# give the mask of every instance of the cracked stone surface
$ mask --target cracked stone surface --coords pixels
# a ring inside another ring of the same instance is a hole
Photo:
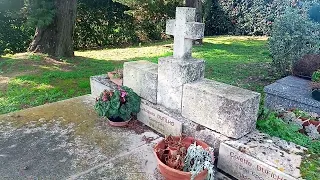
[[[133,130],[111,127],[106,124],[104,119],[98,118],[93,109],[94,97],[88,95],[59,102],[41,106],[0,116],[0,173],[2,178],[11,180],[28,179],[129,179],[160,179],[156,169],[156,162],[152,152],[153,144],[160,139],[158,135],[148,130],[142,134],[136,134]],[[143,136],[152,137],[156,140],[149,144],[143,141]]]

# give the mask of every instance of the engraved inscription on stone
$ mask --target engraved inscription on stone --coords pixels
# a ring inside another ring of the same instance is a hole
[[[172,135],[176,136],[181,135],[182,131],[182,123],[168,116],[161,112],[149,106],[143,101],[141,103],[140,111],[138,114],[138,120],[139,120],[148,126],[164,135]]]
[[[232,147],[231,147],[224,143],[223,142],[220,146],[218,164],[218,168],[235,177],[239,179],[246,180],[295,180],[296,178],[286,174],[275,168],[271,166],[266,164],[261,161],[250,156]]]

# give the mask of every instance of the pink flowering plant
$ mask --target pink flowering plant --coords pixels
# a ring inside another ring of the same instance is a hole
[[[99,116],[106,117],[110,120],[114,119],[118,119],[120,118],[122,122],[130,120],[132,116],[137,114],[140,110],[140,104],[141,100],[139,96],[131,89],[127,87],[123,86],[124,87],[119,87],[114,91],[108,91],[106,90],[102,92],[100,96],[96,99],[95,110],[98,112]]]

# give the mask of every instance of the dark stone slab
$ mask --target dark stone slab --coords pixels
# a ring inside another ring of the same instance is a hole
[[[268,86],[266,86],[264,90],[266,94],[265,103],[266,108],[274,109],[280,106],[287,109],[292,108],[298,108],[307,111],[313,112],[320,113],[320,102],[313,99],[311,93],[310,81],[292,76],[288,76]]]

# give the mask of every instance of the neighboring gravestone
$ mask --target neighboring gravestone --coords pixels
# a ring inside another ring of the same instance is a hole
[[[227,141],[221,144],[220,147],[218,161],[218,168],[231,175],[239,179],[264,180],[293,180],[301,178],[300,170],[300,166],[302,159],[302,155],[305,155],[306,148],[285,141],[259,132],[254,132],[238,140],[232,141]]]
[[[210,80],[205,80],[197,82],[184,84],[182,106],[182,116],[211,129],[221,133],[226,136],[233,138],[240,138],[254,130],[256,126],[257,115],[259,110],[260,94],[255,92],[250,91],[226,84]]]
[[[311,90],[310,83],[311,81],[292,76],[288,76],[268,86],[266,86],[264,90],[266,94],[265,102],[265,106],[270,109],[276,109],[280,106],[286,109],[297,108],[304,110],[308,112],[315,112],[320,114],[320,102],[313,99],[311,95]]]
[[[182,90],[184,84],[195,81],[200,80],[204,77],[204,72],[205,64],[203,60],[192,59],[192,44],[193,40],[198,39],[202,39],[204,36],[204,24],[202,23],[195,22],[196,10],[195,8],[177,7],[176,12],[176,19],[167,21],[166,32],[167,34],[174,35],[174,48],[173,57],[163,58],[159,59],[158,76],[158,86],[157,103],[177,112],[181,113]]]

